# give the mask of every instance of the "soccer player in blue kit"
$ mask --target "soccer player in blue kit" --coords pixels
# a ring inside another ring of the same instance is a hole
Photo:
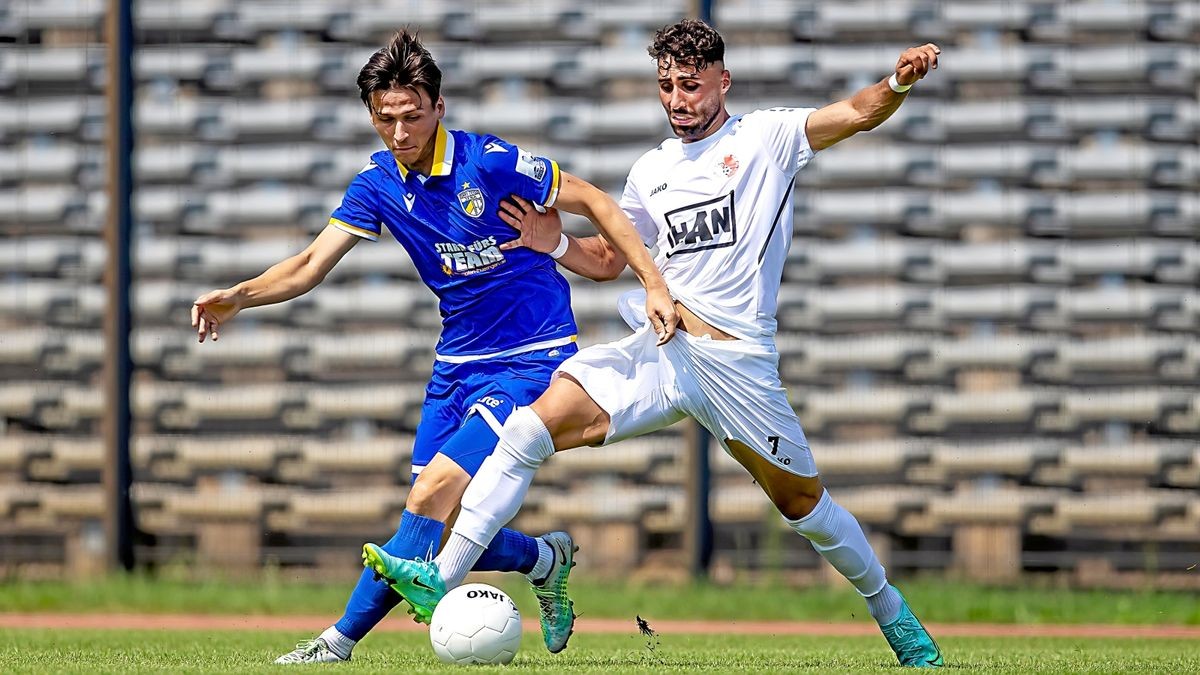
[[[453,520],[463,489],[498,442],[497,433],[514,407],[531,404],[546,388],[557,365],[578,350],[568,284],[554,262],[568,248],[566,236],[552,252],[527,247],[497,213],[499,201],[511,195],[589,217],[611,248],[621,253],[647,290],[646,309],[664,343],[672,337],[678,320],[665,283],[627,217],[606,193],[560,169],[553,160],[532,155],[494,136],[445,129],[440,69],[415,35],[403,30],[369,59],[357,78],[360,95],[387,150],[376,152],[351,183],[328,225],[303,252],[277,264],[256,278],[199,296],[192,307],[192,322],[200,341],[219,338],[219,329],[242,309],[285,301],[312,290],[359,240],[376,241],[384,226],[407,251],[424,282],[439,298],[443,327],[413,449],[413,483],[396,534],[382,548],[392,555],[408,558],[429,557],[439,549],[446,523]],[[541,605],[543,637],[551,653],[565,649],[575,617],[565,589],[575,547],[567,532],[555,532],[536,538],[505,528],[473,569],[525,572]],[[365,569],[338,622],[277,660],[278,664],[347,661],[355,644],[404,598]],[[437,467],[437,480],[420,480],[426,467]]]

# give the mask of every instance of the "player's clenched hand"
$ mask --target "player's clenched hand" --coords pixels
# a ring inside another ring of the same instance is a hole
[[[560,241],[562,230],[562,223],[556,209],[547,209],[545,213],[538,212],[532,203],[516,195],[511,195],[500,203],[498,214],[503,221],[518,231],[520,236],[516,239],[504,243],[499,246],[500,250],[509,250],[520,247],[526,247],[538,252],[547,253],[554,251]]]
[[[215,341],[219,339],[219,325],[233,318],[241,308],[236,291],[232,289],[213,290],[202,295],[195,300],[191,309],[191,326],[197,330],[198,341],[203,343],[208,335]]]
[[[895,70],[897,82],[901,85],[910,85],[921,79],[932,69],[937,68],[940,49],[937,45],[930,43],[920,46],[907,49],[901,55],[896,65]]]
[[[664,345],[674,337],[679,320],[674,301],[665,287],[647,290],[646,308],[648,317],[658,337],[657,346]]]

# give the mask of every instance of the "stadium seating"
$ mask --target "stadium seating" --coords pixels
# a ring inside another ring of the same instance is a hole
[[[823,105],[883,77],[903,47],[933,40],[944,47],[941,66],[887,124],[823,152],[797,178],[794,231],[780,299],[778,347],[782,374],[827,484],[891,556],[888,568],[987,573],[987,565],[1071,568],[1105,541],[1131,549],[1194,543],[1200,508],[1190,494],[1200,487],[1200,345],[1200,163],[1196,3],[1072,0],[1065,2],[721,0],[715,17],[729,40],[730,110]],[[367,0],[344,8],[319,1],[164,0],[137,3],[134,301],[134,496],[139,528],[161,538],[152,555],[163,562],[188,551],[205,564],[328,566],[335,551],[392,529],[407,492],[411,447],[439,324],[435,297],[421,287],[410,258],[385,236],[350,253],[319,289],[282,306],[255,308],[224,329],[219,343],[198,344],[188,321],[189,304],[199,293],[252,276],[299,250],[324,226],[344,187],[380,144],[354,87],[361,63],[400,25],[418,26],[445,72],[446,125],[504,136],[619,196],[630,164],[671,133],[652,91],[654,70],[644,48],[653,30],[690,12],[685,2],[489,3]],[[105,507],[100,489],[104,295],[105,71],[101,0],[42,0],[0,6],[0,230],[0,519],[0,565],[14,536],[62,537],[68,551],[97,528]],[[642,439],[555,456],[540,474],[519,523],[535,528],[570,527],[603,567],[655,565],[677,553],[689,507],[683,488],[693,450],[677,427]],[[749,560],[743,550],[781,523],[744,470],[715,443],[710,447],[717,560]],[[570,279],[582,346],[628,334],[613,308],[636,280],[628,274],[613,285]],[[593,231],[582,219],[566,218],[572,234]]]

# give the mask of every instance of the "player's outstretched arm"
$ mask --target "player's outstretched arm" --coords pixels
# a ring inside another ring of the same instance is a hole
[[[525,247],[544,253],[552,253],[559,247],[563,237],[562,224],[556,209],[538,210],[534,204],[516,195],[512,195],[500,204],[499,217],[520,233],[518,238],[500,245],[501,250]],[[608,281],[617,278],[626,266],[626,258],[601,236],[579,238],[566,235],[567,247],[556,259],[559,264],[577,274],[598,281]]]
[[[628,265],[638,277],[647,292],[647,316],[659,337],[658,344],[663,345],[674,336],[679,319],[666,284],[630,220],[618,205],[608,194],[583,180],[563,171],[560,190],[555,205],[564,210],[584,216],[593,222],[607,243],[624,257]]]
[[[352,248],[359,238],[329,224],[305,250],[276,264],[258,276],[229,288],[210,291],[198,297],[191,308],[191,321],[202,344],[209,335],[214,341],[219,339],[219,327],[234,317],[241,309],[282,302],[304,294],[320,283],[339,260]]]
[[[861,131],[871,130],[890,117],[906,98],[907,88],[921,79],[931,70],[937,68],[940,47],[930,43],[925,45],[908,49],[902,53],[896,65],[894,75],[859,91],[849,98],[826,106],[811,113],[806,122],[806,134],[811,148],[815,151],[823,150]],[[906,91],[896,92],[890,83],[893,76],[897,85]]]

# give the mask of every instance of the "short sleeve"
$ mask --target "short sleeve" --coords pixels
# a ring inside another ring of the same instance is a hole
[[[341,203],[332,214],[328,223],[350,234],[373,241],[377,240],[381,232],[381,220],[378,215],[376,189],[368,177],[368,173],[379,168],[372,162],[358,174],[346,190]]]
[[[776,107],[751,113],[755,126],[759,131],[765,146],[771,155],[786,174],[793,175],[805,166],[815,155],[809,144],[806,133],[806,124],[809,116],[816,108],[798,108]]]
[[[658,229],[644,203],[636,186],[632,171],[627,180],[619,203],[620,207],[629,218],[645,245],[649,248],[656,246],[658,241]]]
[[[561,183],[561,173],[558,165],[554,160],[530,153],[497,137],[486,137],[480,153],[480,161],[488,175],[511,194],[515,194],[527,200],[546,207],[554,206]]]

